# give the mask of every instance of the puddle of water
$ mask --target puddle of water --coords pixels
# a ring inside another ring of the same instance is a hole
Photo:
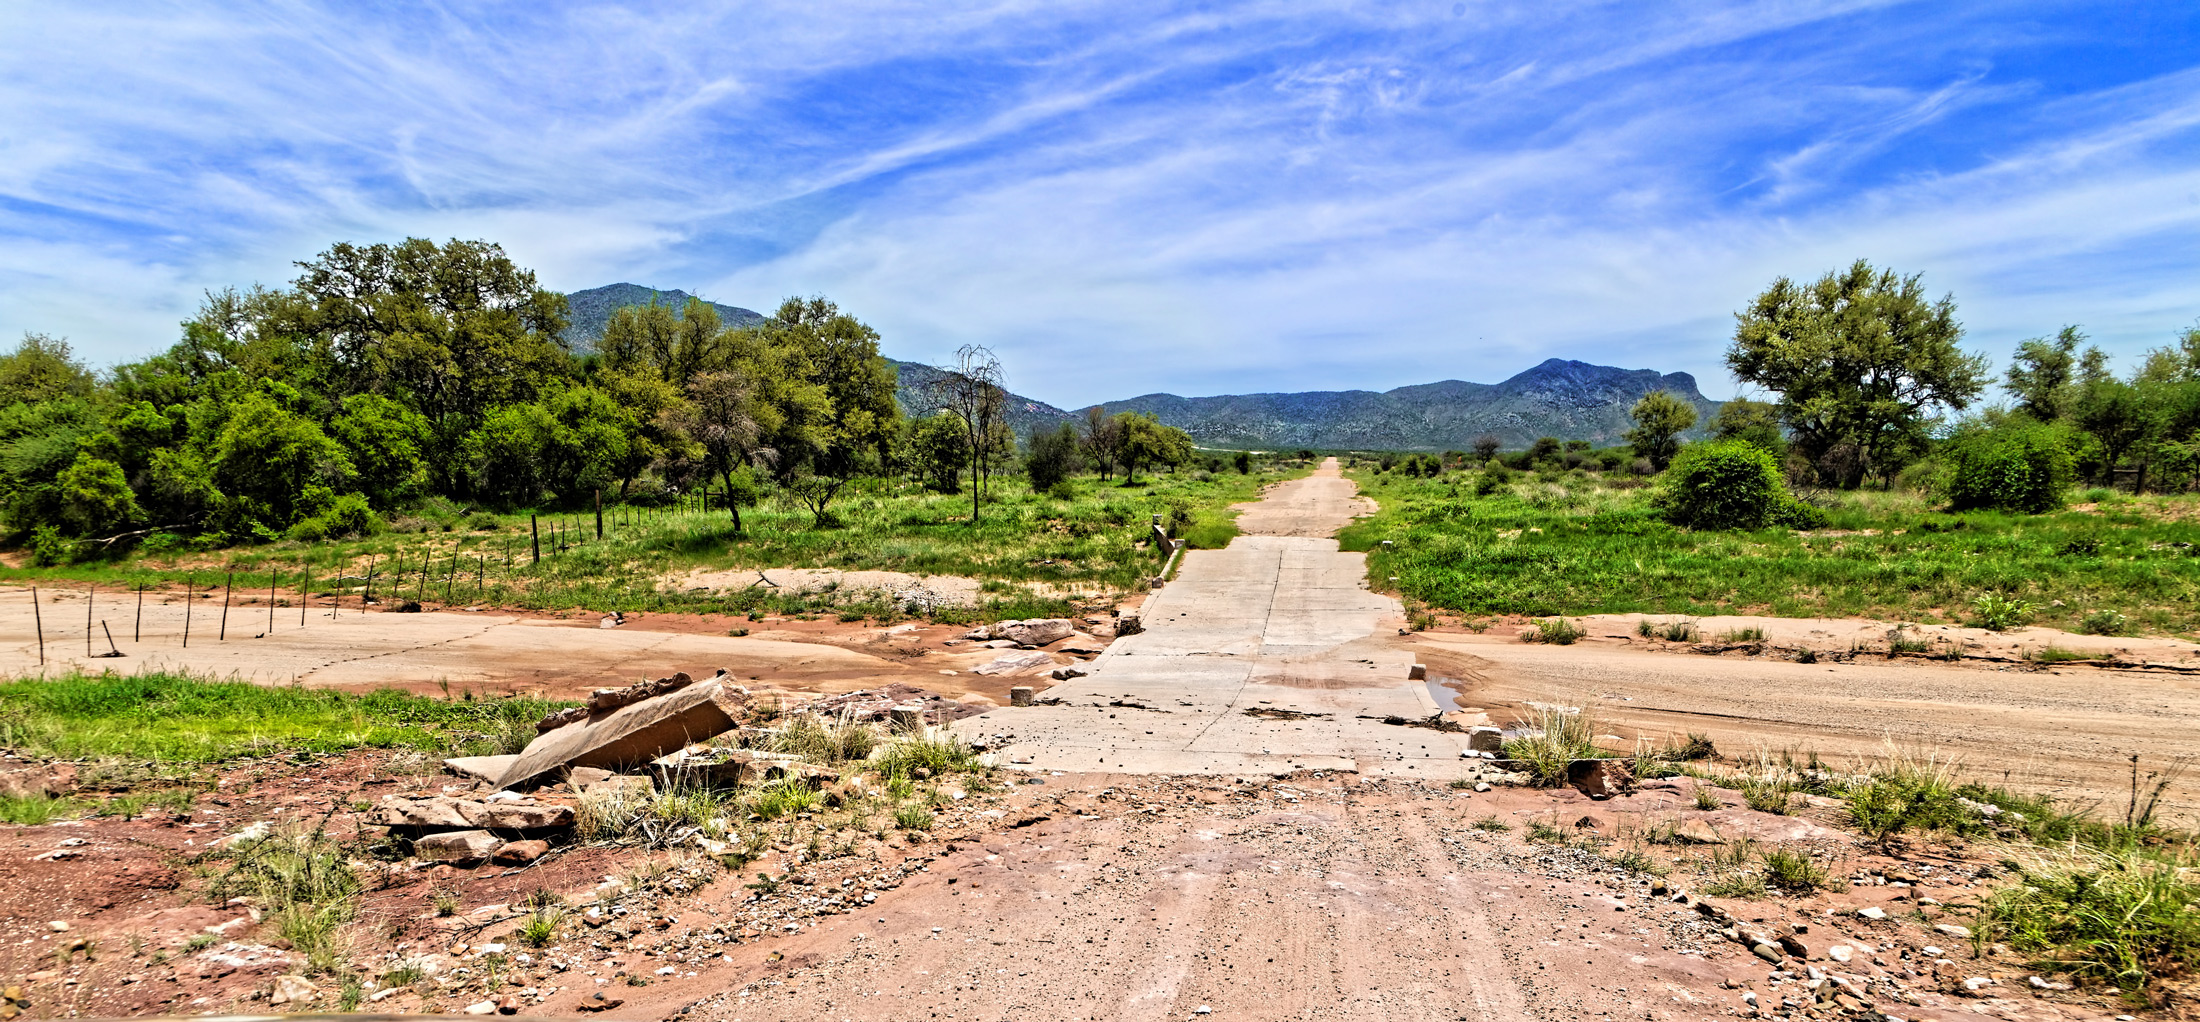
[[[1426,689],[1432,700],[1441,713],[1467,708],[1462,683],[1456,679],[1431,675],[1425,683]]]

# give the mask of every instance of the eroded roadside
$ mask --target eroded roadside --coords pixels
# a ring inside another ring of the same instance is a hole
[[[255,899],[217,899],[207,885],[227,862],[205,845],[258,822],[330,825],[365,881],[346,956],[365,976],[360,1001],[377,1011],[454,1012],[482,1003],[520,1014],[652,1019],[1160,1018],[1175,1017],[1513,1019],[1758,1016],[2101,1019],[2127,1010],[2100,989],[2073,990],[1961,935],[1987,891],[2006,881],[1994,844],[1920,838],[1889,857],[1860,844],[1830,800],[1802,799],[1791,816],[1748,809],[1740,792],[1685,778],[1646,782],[1604,801],[1567,789],[1467,789],[1333,773],[1238,779],[1053,774],[1010,785],[950,779],[929,830],[840,828],[807,843],[808,815],[740,869],[688,851],[581,843],[559,846],[529,867],[460,867],[376,857],[377,830],[355,807],[394,792],[469,791],[458,778],[420,774],[417,761],[360,755],[237,763],[192,813],[14,829],[0,877],[0,963],[36,1016],[259,1012],[300,963]],[[1705,897],[1724,880],[1755,873],[1774,849],[1821,869],[1823,888],[1753,897]],[[558,905],[547,940],[528,943],[529,904]],[[312,999],[282,1008],[335,1007],[335,986],[320,979]]]

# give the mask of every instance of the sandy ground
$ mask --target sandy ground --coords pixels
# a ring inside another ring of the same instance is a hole
[[[1318,773],[1255,781],[1100,774],[1056,775],[951,801],[930,832],[859,836],[850,854],[799,862],[786,843],[732,874],[706,860],[628,848],[569,846],[524,870],[369,863],[355,956],[372,978],[402,962],[432,964],[436,976],[362,1007],[372,1012],[449,1014],[503,995],[526,1017],[575,1017],[601,993],[619,1020],[1190,1019],[1548,1020],[1761,1017],[1810,1000],[1815,974],[1841,977],[1882,1015],[1906,1019],[2105,1020],[2126,1010],[2095,992],[2036,994],[2022,965],[1972,956],[1966,943],[1932,931],[1982,896],[1993,850],[1914,846],[1900,861],[1860,851],[1823,806],[1775,817],[1741,808],[1738,792],[1710,788],[1722,808],[1696,809],[1694,781],[1650,782],[1633,794],[1596,803],[1570,790],[1461,791],[1427,783]],[[354,825],[347,805],[445,784],[372,755],[236,764],[191,815],[11,828],[0,834],[0,968],[37,1018],[261,1013],[290,956],[246,906],[207,901],[191,861],[212,839],[253,822],[328,818],[339,835]],[[1646,828],[1678,822],[1817,854],[1839,881],[1829,892],[1751,901],[1698,899],[1703,849],[1640,842]],[[547,948],[519,943],[513,904],[540,890],[563,900],[569,915]],[[1719,931],[1725,927],[1791,939],[1796,957],[1773,967]],[[1600,850],[1633,846],[1671,872],[1668,881],[1614,864]],[[1550,826],[1563,840],[1528,841],[1531,824]],[[483,953],[507,955],[508,965],[491,979]],[[1985,984],[1977,997],[1952,992],[1971,976]]]

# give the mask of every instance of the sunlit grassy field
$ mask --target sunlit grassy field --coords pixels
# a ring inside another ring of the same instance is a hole
[[[1069,601],[1021,585],[1040,582],[1097,593],[1134,591],[1161,568],[1158,553],[1143,546],[1155,514],[1195,547],[1220,547],[1236,534],[1231,504],[1255,498],[1261,486],[1298,473],[1288,466],[1249,473],[1185,471],[1141,478],[1135,487],[1088,476],[1071,481],[1072,497],[1034,493],[1019,476],[997,479],[975,526],[968,494],[942,494],[900,480],[857,479],[830,508],[832,520],[820,527],[810,510],[784,495],[744,510],[738,532],[725,510],[685,503],[669,507],[607,506],[600,540],[593,511],[497,515],[439,504],[423,508],[369,537],[313,542],[286,541],[226,549],[147,553],[62,567],[9,569],[0,576],[24,583],[61,578],[125,590],[140,586],[222,586],[233,573],[240,591],[264,593],[272,581],[287,600],[310,578],[315,600],[360,599],[372,568],[375,599],[549,610],[839,613],[892,617],[898,609],[851,604],[839,594],[790,594],[761,587],[727,595],[682,592],[667,579],[692,569],[827,568],[967,576],[984,581],[989,603],[981,608],[935,608],[926,613],[947,619],[1008,617],[1067,612]],[[541,560],[532,554],[539,532]]]
[[[1473,496],[1470,478],[1418,479],[1363,471],[1352,474],[1383,510],[1342,534],[1345,548],[1371,551],[1370,578],[1422,606],[1469,615],[1623,613],[1860,616],[1927,623],[1968,621],[1976,598],[1991,593],[2028,603],[2031,623],[2125,634],[2191,634],[2200,627],[2200,498],[2075,494],[2072,509],[2039,517],[1988,512],[1945,513],[1923,495],[1866,491],[1826,496],[1829,525],[1805,534],[1780,528],[1751,532],[1688,532],[1663,523],[1648,506],[1652,487],[1619,488],[1587,472],[1522,481],[1484,497]]]

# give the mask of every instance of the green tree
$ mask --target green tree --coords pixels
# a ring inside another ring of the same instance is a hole
[[[287,409],[264,387],[249,392],[228,409],[227,419],[213,442],[210,466],[215,487],[233,503],[233,527],[257,524],[278,531],[302,517],[301,503],[311,485],[340,490],[355,474],[341,444],[327,436],[316,422]]]
[[[1953,510],[1989,508],[2036,514],[2059,509],[2073,478],[2072,438],[2064,427],[2016,419],[1991,428],[1978,424],[1967,425],[1948,440],[1947,496]]]
[[[1160,424],[1156,416],[1149,413],[1123,412],[1116,416],[1121,436],[1114,459],[1126,469],[1126,486],[1135,483],[1139,465],[1172,466],[1181,464],[1193,455],[1195,448],[1189,435],[1179,429]]]
[[[357,474],[357,484],[373,506],[386,509],[399,506],[422,493],[429,483],[428,456],[434,438],[427,422],[418,413],[396,401],[380,395],[363,394],[346,397],[341,404],[342,411],[330,428]]]
[[[912,464],[930,488],[946,494],[961,493],[960,476],[962,468],[969,463],[969,442],[966,426],[954,413],[943,411],[933,415],[910,420],[908,449]]]
[[[1776,459],[1784,457],[1788,445],[1781,427],[1779,407],[1771,403],[1742,398],[1736,398],[1723,403],[1709,426],[1712,439],[1734,439],[1749,443],[1773,454]]]
[[[1674,525],[1695,530],[1761,529],[1771,525],[1810,527],[1820,523],[1821,516],[1813,509],[1798,502],[1788,493],[1775,460],[1766,450],[1739,440],[1714,440],[1689,446],[1674,461],[1654,499],[1656,508]]]
[[[699,374],[687,383],[688,401],[670,414],[680,431],[703,449],[705,470],[718,476],[729,493],[735,488],[734,473],[750,471],[750,457],[761,433],[749,379],[734,370]],[[731,516],[737,530],[741,528],[738,501],[728,502]]]
[[[120,464],[81,453],[56,481],[60,518],[75,536],[94,536],[118,532],[141,519],[141,512]]]
[[[1043,492],[1049,490],[1079,470],[1079,441],[1076,429],[1068,423],[1062,423],[1051,429],[1035,427],[1029,440],[1025,462],[1026,475],[1034,492]]]
[[[1871,471],[1890,477],[1922,445],[1936,409],[1965,409],[1985,386],[1985,360],[1958,348],[1962,333],[1952,296],[1928,302],[1918,274],[1905,277],[1860,260],[1844,271],[1829,273],[1808,286],[1781,277],[1736,315],[1736,332],[1725,360],[1738,379],[1781,394],[1781,413],[1797,447],[1819,471],[1843,487],[1854,488]]]
[[[1692,404],[1668,391],[1661,389],[1646,394],[1632,407],[1630,414],[1635,425],[1623,435],[1639,456],[1650,459],[1655,469],[1662,471],[1679,451],[1681,434],[1695,425],[1699,414]]]
[[[374,392],[407,399],[431,423],[453,415],[469,424],[495,405],[533,401],[554,381],[571,376],[574,366],[559,336],[566,326],[567,299],[538,285],[533,272],[516,266],[496,243],[454,240],[442,245],[414,237],[398,244],[336,245],[300,266],[304,272],[293,281],[290,300],[274,303],[255,330],[263,335],[298,334],[326,347],[343,393]]]
[[[84,397],[91,394],[95,381],[93,376],[75,356],[66,340],[38,333],[27,332],[14,350],[0,357],[0,405],[22,402],[33,403],[67,397]]]
[[[2010,366],[2005,373],[2005,389],[2018,400],[2018,410],[2041,422],[2054,422],[2073,413],[2079,396],[2081,367],[2087,358],[2096,363],[2106,360],[2096,347],[2081,357],[2078,349],[2086,337],[2076,326],[2064,326],[2054,339],[2034,338],[2020,342]]]
[[[639,428],[632,414],[596,387],[580,386],[561,390],[544,403],[555,426],[543,455],[544,481],[567,504],[580,504],[620,479],[629,441]]]
[[[543,457],[555,441],[557,422],[543,406],[532,402],[493,408],[467,437],[465,451],[475,492],[508,508],[536,504],[548,484],[548,473]]]

